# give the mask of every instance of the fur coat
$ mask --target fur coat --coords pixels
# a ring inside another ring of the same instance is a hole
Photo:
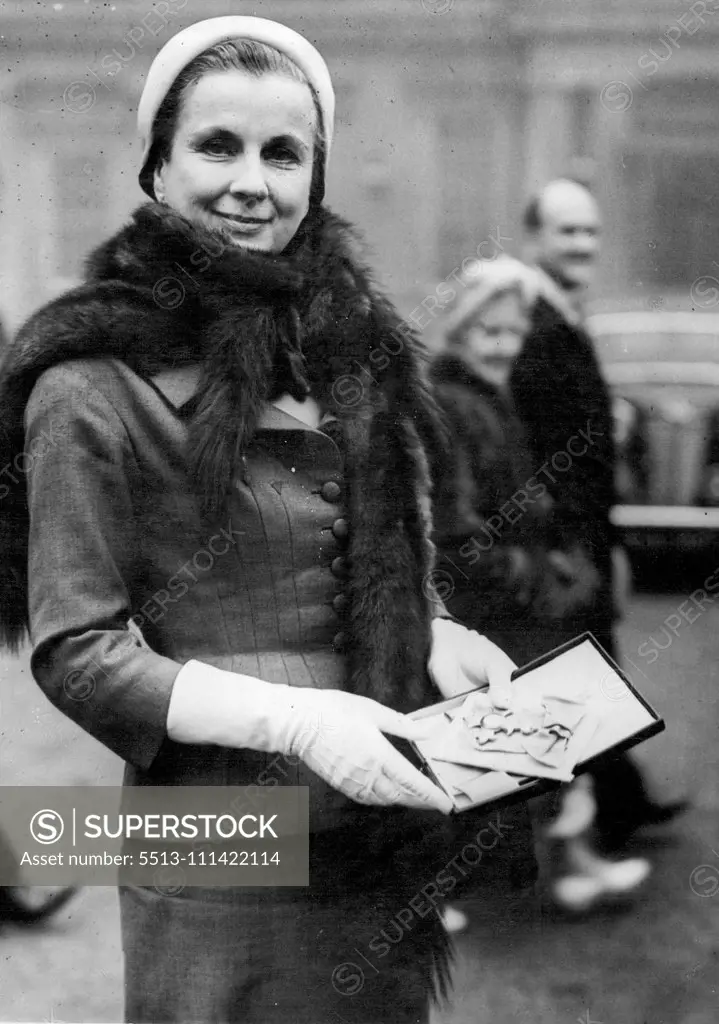
[[[358,256],[356,241],[348,225],[323,207],[309,219],[310,224],[281,256],[242,250],[156,203],[140,206],[128,225],[88,257],[86,282],[40,310],[21,329],[0,367],[0,406],[3,412],[0,464],[5,466],[0,546],[5,571],[0,578],[0,633],[3,641],[16,649],[27,629],[27,496],[22,471],[24,439],[23,412],[36,379],[50,366],[74,358],[118,358],[146,377],[165,368],[200,362],[204,366],[190,426],[190,465],[209,514],[220,507],[265,403],[286,391],[300,399],[310,392],[340,421],[348,487],[350,542],[348,688],[406,712],[436,699],[425,670],[430,638],[429,624],[435,610],[426,582],[434,561],[430,534],[428,454],[435,459],[441,446],[441,427],[419,367],[416,339],[387,300],[376,290]]]
[[[546,505],[534,499],[523,514],[510,508],[508,520],[497,514],[532,474],[520,428],[509,403],[457,353],[444,352],[432,361],[430,375],[437,399],[452,433],[452,469],[444,474],[434,500],[435,542],[439,551],[438,572],[453,560],[463,575],[454,570],[457,586],[447,603],[455,616],[483,632],[489,623],[513,618],[525,611],[533,588],[534,566],[531,549],[541,542],[541,528],[547,512]]]

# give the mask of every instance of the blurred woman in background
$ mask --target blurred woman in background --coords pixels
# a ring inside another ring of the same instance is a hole
[[[509,376],[528,326],[527,311],[533,299],[535,283],[533,272],[518,261],[506,258],[479,264],[443,323],[438,355],[433,359],[430,373],[437,397],[453,433],[453,465],[439,477],[435,517],[436,542],[442,555],[437,568],[453,577],[445,602],[456,617],[484,633],[498,638],[512,659],[521,664],[582,631],[581,612],[591,603],[598,581],[591,563],[577,551],[550,550],[552,501],[533,466],[509,392]]]
[[[508,389],[510,374],[528,328],[528,312],[541,284],[534,271],[514,259],[503,257],[495,261],[477,262],[462,282],[463,288],[439,325],[439,349],[430,366],[431,382],[452,434],[451,462],[436,469],[435,539],[438,549],[437,580],[449,611],[463,623],[497,642],[520,665],[588,629],[599,577],[581,542],[559,549],[552,531],[552,501],[534,465]],[[561,866],[550,884],[556,903],[570,910],[588,909],[602,897],[630,892],[649,875],[649,863],[640,857],[613,863],[597,855],[590,839],[596,808],[588,778],[581,777],[556,798],[542,803],[540,817],[554,819],[541,834],[542,842],[558,840]],[[517,846],[513,843],[513,874],[526,878],[526,871],[518,871]]]

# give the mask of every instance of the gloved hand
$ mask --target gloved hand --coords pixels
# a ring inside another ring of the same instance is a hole
[[[299,757],[308,767],[335,788],[359,803],[375,805],[400,805],[427,810],[436,809],[448,814],[452,806],[449,798],[390,744],[383,732],[413,740],[428,736],[429,725],[413,721],[371,699],[337,690],[324,690],[269,683],[255,678],[228,672],[193,660],[185,665],[175,680],[168,716],[168,736],[178,742],[203,742]]]
[[[500,708],[511,707],[512,693],[511,673],[518,667],[502,650],[484,636],[449,619],[435,618],[432,622],[432,634],[433,640],[427,670],[442,695],[447,699],[487,683],[493,706]]]

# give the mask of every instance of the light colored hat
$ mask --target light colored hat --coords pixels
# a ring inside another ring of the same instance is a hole
[[[455,301],[447,310],[440,326],[443,338],[448,339],[459,334],[468,322],[495,296],[507,290],[516,290],[520,293],[525,308],[529,309],[539,294],[539,283],[537,271],[511,256],[503,255],[493,260],[477,260],[458,278],[462,288],[458,293]]]
[[[280,51],[293,61],[305,75],[316,96],[320,107],[325,144],[325,177],[327,169],[334,127],[335,96],[328,68],[323,58],[311,43],[298,33],[286,26],[270,20],[247,16],[225,16],[206,20],[193,24],[172,37],[156,56],[149,70],[138,108],[137,127],[143,149],[141,170],[139,175],[141,187],[153,198],[148,170],[148,161],[152,147],[154,122],[161,105],[179,74],[199,55],[219,43],[234,40],[250,40],[269,45]]]

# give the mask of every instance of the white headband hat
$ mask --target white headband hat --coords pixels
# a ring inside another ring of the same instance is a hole
[[[520,292],[524,305],[529,309],[536,299],[539,291],[539,282],[537,272],[517,259],[506,255],[502,255],[493,260],[475,260],[459,278],[462,288],[453,304],[449,306],[441,325],[443,336],[449,338],[461,332],[485,304],[498,294],[506,290],[515,289]]]
[[[269,45],[283,53],[295,63],[305,75],[317,98],[320,107],[325,145],[324,171],[326,176],[334,126],[335,97],[328,68],[323,58],[311,43],[298,33],[286,26],[270,20],[247,16],[225,16],[206,20],[193,24],[172,37],[156,56],[149,70],[138,108],[137,122],[138,132],[143,147],[141,171],[139,176],[141,187],[153,198],[151,175],[148,174],[148,161],[154,140],[153,131],[156,116],[166,96],[180,73],[198,56],[218,43],[234,40],[250,40]]]

